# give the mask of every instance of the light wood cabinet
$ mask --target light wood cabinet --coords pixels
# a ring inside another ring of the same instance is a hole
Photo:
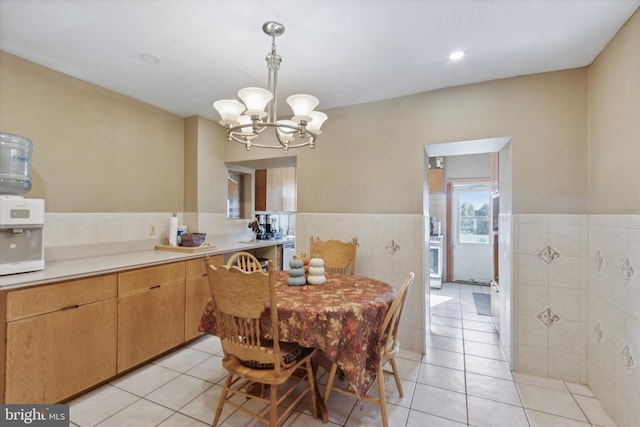
[[[429,171],[429,193],[444,193],[444,169],[431,168]]]
[[[185,261],[124,272],[118,275],[118,327],[117,368],[118,374],[166,351],[184,342],[185,322]]]
[[[5,403],[44,403],[59,402],[81,391],[108,379],[116,374],[117,312],[117,280],[114,274],[7,292],[6,299],[6,356]]]
[[[296,180],[296,167],[284,167],[282,168],[272,168],[264,170],[256,170],[255,175],[255,210],[260,211],[283,212],[292,211],[296,211],[297,205]]]
[[[66,400],[178,346],[201,334],[198,329],[201,316],[210,295],[203,257],[195,259],[50,284],[0,292],[0,400],[4,403],[58,403]],[[210,262],[217,266],[223,265],[224,255],[210,256]]]
[[[185,320],[185,328],[184,332],[185,342],[202,334],[198,329],[201,317],[204,309],[210,297],[210,293],[206,271],[206,267],[204,258],[197,259],[186,261]],[[223,255],[217,255],[211,256],[209,262],[218,267],[223,265]]]

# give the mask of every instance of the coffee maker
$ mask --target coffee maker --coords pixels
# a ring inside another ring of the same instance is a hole
[[[268,240],[270,235],[270,224],[268,220],[269,215],[265,214],[257,214],[256,217],[259,225],[259,229],[256,233],[256,240]]]

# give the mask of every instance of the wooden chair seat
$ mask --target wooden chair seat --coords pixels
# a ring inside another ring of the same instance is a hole
[[[289,362],[287,367],[282,369],[279,375],[273,375],[273,364],[270,370],[266,366],[255,368],[247,365],[250,361],[241,360],[234,356],[223,359],[222,365],[226,370],[234,372],[238,376],[256,383],[265,384],[281,384],[288,380],[293,375],[297,369],[304,368],[304,364],[310,356],[314,353],[315,349],[306,348],[300,347],[301,351],[299,352],[298,357]]]
[[[280,354],[283,366],[288,366],[296,362],[303,354],[306,349],[303,347],[295,343],[283,342],[281,341],[279,346],[280,348]],[[263,363],[252,360],[242,360],[241,362],[246,366],[256,369],[274,369],[274,363]],[[268,348],[273,348],[273,342],[270,340],[263,342],[263,347]]]

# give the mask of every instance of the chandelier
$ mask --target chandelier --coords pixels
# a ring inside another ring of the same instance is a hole
[[[276,52],[275,38],[284,33],[284,26],[278,22],[270,21],[264,24],[262,28],[264,32],[272,38],[271,52],[267,55],[266,59],[268,70],[268,89],[256,87],[249,87],[238,90],[238,96],[243,102],[236,100],[219,100],[213,103],[213,107],[217,110],[221,117],[220,124],[225,127],[228,139],[244,144],[248,151],[253,147],[282,149],[285,154],[290,148],[297,148],[307,146],[314,148],[317,137],[321,134],[320,127],[327,118],[326,114],[313,110],[319,103],[318,98],[305,94],[297,94],[289,96],[286,101],[293,111],[294,116],[289,120],[278,120],[277,111],[277,78],[282,58]],[[256,141],[267,128],[274,128],[277,143],[260,143]]]

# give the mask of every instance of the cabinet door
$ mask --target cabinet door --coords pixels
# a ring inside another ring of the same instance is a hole
[[[429,193],[444,193],[444,169],[429,169]]]
[[[283,175],[282,168],[273,168],[271,169],[267,169],[267,190],[266,195],[267,201],[266,203],[268,211],[282,211],[283,201]]]
[[[296,167],[290,167],[288,168],[283,168],[283,194],[282,211],[297,211],[297,196],[296,173]]]
[[[296,199],[296,167],[285,167],[283,168],[275,168],[267,169],[266,211],[282,212],[285,211],[295,211],[297,206]]]
[[[255,211],[267,211],[267,169],[255,170]]]
[[[198,259],[192,260],[186,262],[186,292],[185,315],[185,341],[192,339],[202,334],[198,329],[203,311],[210,297],[210,293],[204,259]],[[211,256],[209,262],[218,267],[223,265],[223,255]]]
[[[143,291],[138,290],[127,295],[119,297],[118,308],[118,357],[117,368],[119,373],[162,353],[184,342],[185,302],[185,283],[184,279],[180,281],[155,285]]]
[[[108,300],[97,302],[7,323],[7,336],[6,403],[28,403],[39,404],[59,402],[81,391],[108,379],[116,374],[116,347],[117,299],[113,298]]]

